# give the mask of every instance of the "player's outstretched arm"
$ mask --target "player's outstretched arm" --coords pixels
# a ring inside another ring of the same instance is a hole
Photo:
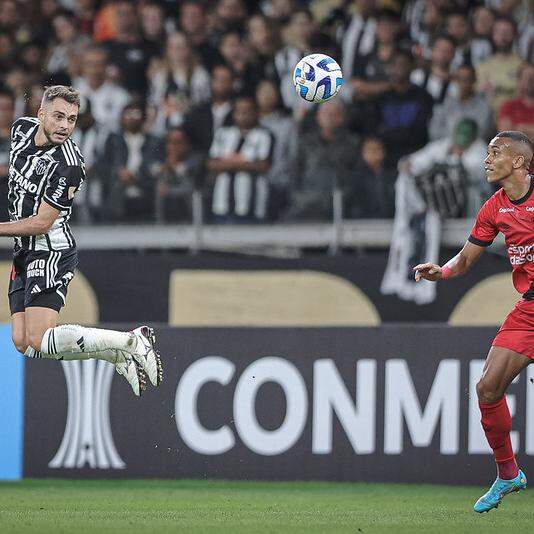
[[[31,236],[41,235],[47,233],[54,222],[58,218],[60,211],[45,202],[42,202],[36,215],[21,219],[17,221],[5,222],[0,223],[0,236],[14,237]]]
[[[464,246],[458,254],[450,260],[442,267],[436,264],[430,263],[426,263],[420,264],[414,267],[416,281],[423,279],[431,281],[436,281],[465,274],[480,257],[486,248],[467,241]]]

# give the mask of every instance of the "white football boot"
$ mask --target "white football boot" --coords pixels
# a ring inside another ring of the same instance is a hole
[[[152,385],[157,386],[161,384],[163,377],[163,371],[161,358],[155,347],[155,334],[153,328],[146,326],[140,326],[132,331],[137,340],[136,348],[131,351],[132,356],[147,374]]]
[[[127,381],[130,385],[135,395],[139,397],[146,389],[146,375],[143,369],[134,359],[130,354],[124,351],[117,350],[117,362],[115,365],[116,372],[120,375],[124,376]]]

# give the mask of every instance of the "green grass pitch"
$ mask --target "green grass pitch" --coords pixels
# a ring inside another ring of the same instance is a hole
[[[175,532],[282,533],[303,533],[318,532],[333,533],[406,534],[421,533],[484,534],[516,531],[532,532],[534,528],[534,493],[526,492],[507,496],[497,511],[480,515],[472,512],[472,504],[481,493],[483,488],[418,485],[328,483],[324,482],[281,483],[275,482],[185,481],[136,480],[107,481],[26,480],[0,483],[0,533],[128,533],[147,532],[154,534]]]

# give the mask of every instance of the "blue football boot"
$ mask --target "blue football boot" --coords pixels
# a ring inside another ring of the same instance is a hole
[[[505,495],[509,493],[516,492],[526,489],[527,485],[527,479],[523,471],[519,470],[518,474],[514,479],[508,480],[497,478],[487,493],[486,493],[474,504],[474,511],[479,513],[488,512],[493,508],[497,508]]]

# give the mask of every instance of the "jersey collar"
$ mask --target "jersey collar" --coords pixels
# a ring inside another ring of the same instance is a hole
[[[529,175],[530,179],[530,185],[528,190],[526,194],[522,197],[518,199],[514,200],[509,199],[511,203],[515,205],[519,205],[528,200],[532,193],[534,189],[534,177],[531,175]]]

